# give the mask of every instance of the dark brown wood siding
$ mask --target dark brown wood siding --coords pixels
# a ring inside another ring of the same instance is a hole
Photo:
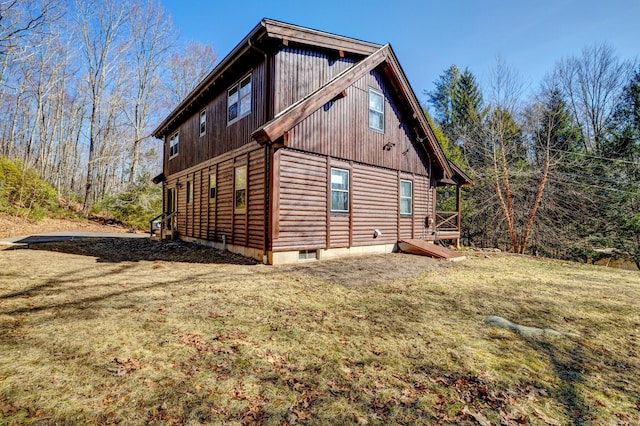
[[[394,170],[288,149],[282,149],[278,151],[279,172],[276,177],[279,195],[275,201],[278,206],[276,213],[278,219],[273,238],[273,251],[280,251],[352,247],[396,243],[399,238],[429,238],[424,226],[426,216],[432,214],[434,189],[430,187],[428,176],[401,172]],[[331,167],[349,170],[350,180],[350,211],[346,213],[330,213],[330,171]],[[400,216],[400,205],[399,192],[400,180],[411,180],[413,188],[412,215]],[[383,234],[374,238],[374,229],[378,230]]]
[[[274,54],[274,76],[273,80],[274,86],[274,115],[320,87],[339,73],[354,64],[355,59],[345,58],[340,58],[336,55],[332,56],[328,54],[306,49],[294,48],[284,48]]]
[[[429,162],[415,137],[415,131],[404,124],[399,110],[388,92],[378,71],[374,70],[346,90],[346,97],[328,103],[289,131],[286,138],[289,147],[387,168],[425,175],[429,174],[428,166]],[[377,90],[385,95],[384,134],[370,129],[368,124],[369,104],[369,88]]]
[[[265,164],[264,149],[256,144],[251,145],[201,163],[200,167],[191,168],[173,176],[167,182],[166,188],[177,187],[178,201],[177,231],[179,235],[221,242],[225,235],[227,243],[241,245],[259,249],[264,249],[265,176],[264,172]],[[247,164],[247,208],[245,212],[239,213],[234,212],[234,168]],[[209,199],[209,175],[216,175],[216,196],[214,200]],[[187,181],[193,185],[193,200],[190,204],[186,202]]]
[[[280,173],[278,177],[279,193],[279,223],[275,232],[272,246],[274,251],[297,250],[301,247],[308,249],[326,248],[326,232],[327,184],[326,161],[324,157],[294,151],[282,150],[275,154],[280,156]]]
[[[190,114],[178,127],[173,129],[165,138],[164,147],[164,167],[165,175],[169,176],[230,151],[238,148],[251,141],[250,133],[267,121],[266,102],[266,68],[264,62],[260,62],[242,73],[237,74],[237,79],[231,79],[215,87],[217,91],[206,104],[193,108]],[[250,72],[252,77],[252,105],[250,114],[227,126],[227,90]],[[169,159],[169,138],[179,131],[179,148],[177,157]],[[206,108],[206,132],[205,136],[200,136],[199,126],[200,112]]]

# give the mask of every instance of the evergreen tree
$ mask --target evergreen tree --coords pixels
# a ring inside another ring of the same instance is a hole
[[[429,99],[429,102],[434,109],[434,114],[437,124],[442,128],[444,133],[447,137],[451,137],[451,133],[453,121],[453,107],[455,94],[460,77],[460,70],[456,65],[452,65],[445,70],[438,80],[434,82],[435,90],[430,92],[425,92]]]

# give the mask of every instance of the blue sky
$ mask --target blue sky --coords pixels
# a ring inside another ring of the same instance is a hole
[[[386,0],[354,1],[346,0],[294,1],[160,0],[173,15],[175,25],[186,41],[192,40],[212,44],[220,60],[264,17],[378,43],[391,43],[419,100],[426,100],[423,90],[432,90],[434,80],[452,64],[469,68],[484,83],[498,56],[517,71],[531,91],[537,88],[541,79],[563,57],[580,53],[585,46],[606,42],[612,45],[621,59],[634,59],[640,55],[640,0],[541,0],[535,1],[513,0]]]

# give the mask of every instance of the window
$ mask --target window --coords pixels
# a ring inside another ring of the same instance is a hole
[[[179,135],[178,131],[170,138],[169,143],[169,159],[173,158],[178,155]]]
[[[193,202],[193,185],[191,181],[187,181],[186,184],[186,200],[187,204],[189,204]]]
[[[300,261],[309,260],[316,260],[317,258],[317,250],[300,250],[299,253],[299,259]]]
[[[199,126],[200,132],[199,134],[202,138],[206,133],[206,109],[204,109],[200,112],[199,121],[200,125]]]
[[[331,212],[349,212],[349,171],[347,170],[331,168]]]
[[[400,215],[412,215],[412,181],[404,180],[400,180]]]
[[[384,116],[385,106],[384,97],[382,93],[377,91],[373,89],[369,89],[369,128],[379,132],[384,133]]]
[[[247,166],[241,166],[235,168],[234,192],[234,208],[236,212],[244,212],[246,208],[246,182]]]
[[[215,175],[210,175],[209,180],[209,198],[210,202],[215,202],[216,196],[216,175],[214,174]]]
[[[246,76],[246,77],[229,89],[228,93],[227,112],[227,117],[228,125],[251,112],[251,74]]]

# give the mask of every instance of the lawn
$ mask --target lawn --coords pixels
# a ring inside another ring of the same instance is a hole
[[[500,254],[474,254],[464,262],[448,263],[410,255],[394,254],[276,267],[253,265],[236,256],[221,256],[213,249],[139,241],[99,240],[50,244],[27,250],[0,251],[0,424],[455,424],[640,424],[640,273],[572,263]],[[553,329],[579,336],[522,336],[512,331],[484,325],[486,315],[498,315],[522,325]]]

